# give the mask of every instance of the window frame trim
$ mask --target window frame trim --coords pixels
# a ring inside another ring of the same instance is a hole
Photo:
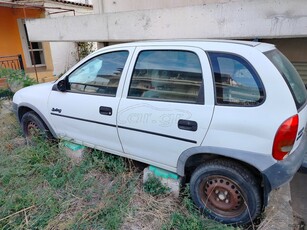
[[[43,42],[36,42],[42,44],[42,48],[40,49],[31,49],[31,47],[29,45],[30,41],[29,41],[26,29],[26,24],[24,19],[17,19],[18,29],[24,56],[25,60],[25,64],[27,68],[33,68],[34,66],[39,67],[46,67],[46,60],[44,47]],[[42,51],[44,58],[44,63],[40,64],[34,64],[33,65],[31,52],[35,52],[36,51]]]
[[[266,100],[266,90],[262,80],[259,74],[251,63],[250,61],[241,55],[231,52],[221,51],[209,50],[211,51],[206,51],[206,54],[208,57],[209,62],[211,70],[213,83],[214,91],[214,100],[215,106],[219,106],[236,107],[240,107],[251,108],[261,106]],[[262,89],[263,94],[263,98],[261,102],[257,104],[251,105],[242,105],[234,103],[225,104],[219,103],[217,102],[217,98],[216,85],[215,76],[213,66],[212,59],[210,56],[210,54],[214,54],[231,55],[240,58],[247,63],[258,79],[259,81],[259,83],[263,90]]]
[[[129,59],[133,53],[127,46],[127,48],[111,50],[108,50],[104,52],[97,53],[97,54],[93,56],[89,56],[87,60],[87,58],[85,58],[82,60],[81,60],[80,64],[71,70],[63,79],[66,82],[67,86],[71,83],[69,83],[69,78],[75,71],[89,62],[95,58],[106,54],[118,52],[126,52],[128,53],[127,58],[124,64],[122,73],[121,74],[117,87],[115,95],[107,94],[93,92],[77,91],[73,91],[67,87],[66,93],[73,93],[80,94],[97,96],[116,97],[118,93],[118,88],[120,87],[120,83],[122,80],[125,67],[129,64],[130,66],[130,61]],[[85,86],[88,84],[84,84]],[[79,83],[81,84],[83,84],[84,83]],[[77,84],[79,84],[78,83],[74,83]]]

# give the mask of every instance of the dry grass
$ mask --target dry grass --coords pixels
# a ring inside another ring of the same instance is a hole
[[[130,209],[128,214],[125,219],[124,223],[121,228],[122,230],[131,229],[142,229],[146,230],[153,229],[161,229],[163,225],[168,222],[172,213],[178,210],[179,205],[178,201],[172,195],[168,195],[155,197],[147,193],[145,193],[140,182],[139,182],[137,187],[130,202]]]
[[[235,229],[203,218],[197,210],[191,207],[191,202],[185,195],[183,198],[177,199],[170,195],[153,196],[144,192],[141,179],[141,171],[136,170],[130,160],[124,164],[124,159],[99,152],[88,153],[81,162],[75,162],[63,154],[56,144],[45,143],[43,140],[34,147],[26,146],[18,123],[15,117],[10,111],[10,102],[0,101],[0,143],[0,170],[0,229],[116,229],[146,229],[150,230],[161,229]]]

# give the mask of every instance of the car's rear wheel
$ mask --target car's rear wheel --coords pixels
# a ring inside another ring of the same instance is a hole
[[[21,123],[23,133],[27,140],[27,143],[33,144],[34,140],[38,138],[49,139],[52,137],[48,129],[44,123],[39,117],[37,114],[31,111],[26,113],[22,116]]]
[[[208,162],[201,165],[196,169],[192,175],[190,182],[190,189],[192,198],[196,205],[210,218],[226,224],[246,224],[254,220],[261,213],[261,195],[258,183],[254,175],[247,170],[238,163],[233,161],[219,159]]]

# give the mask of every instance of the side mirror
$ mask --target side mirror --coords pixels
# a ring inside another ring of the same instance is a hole
[[[57,85],[57,89],[62,92],[65,92],[67,89],[67,84],[65,80],[62,80],[58,82]]]

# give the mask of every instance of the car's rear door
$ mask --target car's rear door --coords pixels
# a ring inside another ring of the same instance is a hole
[[[128,68],[128,64],[134,48],[110,49],[91,58],[73,70],[64,80],[67,84],[67,88],[65,92],[59,92],[55,86],[50,95],[48,105],[50,111],[52,122],[55,127],[58,136],[67,139],[93,147],[113,152],[115,151],[122,152],[122,148],[119,139],[116,126],[116,116],[125,76]]]
[[[181,153],[188,148],[200,145],[205,136],[210,123],[214,107],[214,95],[211,71],[207,56],[203,50],[197,48],[180,46],[144,46],[136,49],[131,62],[136,64],[130,66],[124,88],[123,95],[119,107],[117,120],[119,136],[125,153],[129,154],[135,159],[166,168],[170,170],[175,170],[178,158]]]

